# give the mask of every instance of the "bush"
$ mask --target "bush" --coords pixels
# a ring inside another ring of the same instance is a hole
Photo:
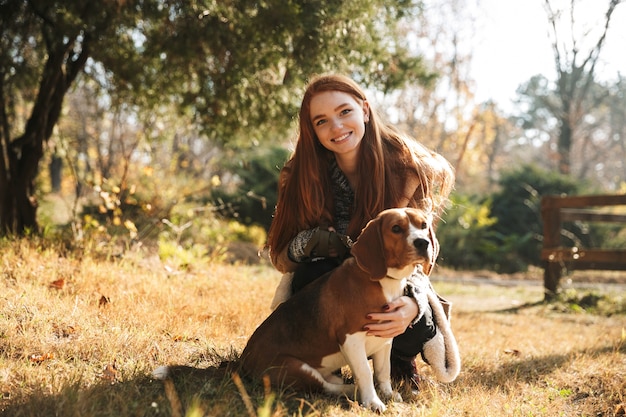
[[[211,194],[212,204],[220,208],[220,214],[228,218],[232,218],[246,225],[259,225],[268,230],[271,223],[274,210],[277,201],[278,183],[279,172],[288,157],[288,151],[280,147],[271,147],[261,151],[257,149],[253,152],[245,153],[232,160],[227,161],[224,165],[224,169],[228,171],[232,180],[212,190]]]
[[[541,217],[541,197],[549,195],[575,195],[583,192],[580,182],[556,172],[543,170],[533,165],[525,165],[515,170],[504,173],[499,183],[501,190],[492,196],[492,202],[491,214],[497,221],[490,228],[495,238],[495,244],[505,246],[510,242],[509,249],[513,251],[512,255],[519,258],[519,267],[509,271],[525,270],[527,265],[540,265],[540,254],[542,246],[543,224]],[[564,226],[574,238],[585,240],[585,234],[579,225],[568,224]]]
[[[439,264],[443,266],[460,269],[475,269],[484,267],[486,254],[486,246],[489,241],[489,228],[496,220],[490,217],[490,200],[482,201],[475,197],[452,194],[451,199],[451,206],[444,216],[437,229],[437,236],[441,246]]]
[[[512,273],[527,270],[529,265],[541,265],[540,256],[542,244],[543,226],[541,218],[541,198],[545,195],[578,194],[582,193],[582,188],[577,181],[557,173],[542,170],[532,165],[527,165],[504,174],[499,182],[500,190],[487,197],[465,196],[456,194],[451,197],[452,206],[445,215],[437,232],[442,248],[440,259],[440,265],[458,269],[488,269],[503,273]],[[587,229],[580,224],[564,224],[569,236],[579,244],[588,243],[591,237]]]

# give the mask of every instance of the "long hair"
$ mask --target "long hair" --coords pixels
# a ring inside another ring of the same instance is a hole
[[[442,157],[410,139],[403,137],[391,127],[380,122],[378,116],[370,104],[370,115],[365,127],[365,133],[359,147],[357,174],[360,179],[355,190],[355,201],[347,234],[355,239],[367,222],[384,209],[398,206],[404,199],[408,199],[407,205],[433,208],[437,211],[447,197],[453,185],[454,175],[449,163]],[[318,140],[310,116],[310,104],[313,97],[322,92],[337,91],[349,94],[361,103],[367,100],[365,93],[352,79],[341,75],[324,75],[313,78],[307,87],[300,107],[298,136],[294,153],[281,172],[279,182],[278,200],[273,221],[268,234],[268,243],[271,259],[275,263],[278,255],[298,232],[322,225],[333,226],[334,201],[329,166],[334,154],[325,148]],[[405,183],[407,177],[418,178],[421,192],[406,196]]]

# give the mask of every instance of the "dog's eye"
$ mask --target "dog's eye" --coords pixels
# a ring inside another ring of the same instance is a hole
[[[392,225],[391,231],[396,234],[402,233],[402,228],[398,225],[394,225],[393,227]]]
[[[427,222],[422,222],[421,227],[421,229],[427,229],[428,225]]]

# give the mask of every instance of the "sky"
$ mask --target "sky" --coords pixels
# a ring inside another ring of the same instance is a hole
[[[517,87],[535,74],[542,74],[551,80],[555,80],[555,71],[554,56],[548,34],[548,24],[543,0],[480,0],[476,16],[475,36],[471,72],[471,76],[476,82],[476,97],[479,103],[492,98],[503,108],[508,108],[516,94]],[[597,69],[598,76],[602,79],[616,79],[618,70],[626,76],[626,1],[615,9]],[[597,31],[608,0],[583,0],[581,4],[581,30]],[[558,0],[552,2],[558,4]]]

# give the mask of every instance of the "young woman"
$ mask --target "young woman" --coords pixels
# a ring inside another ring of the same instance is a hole
[[[316,278],[335,267],[348,256],[351,242],[356,239],[364,226],[382,210],[394,207],[414,207],[432,210],[434,214],[440,213],[454,184],[454,173],[449,163],[442,157],[409,138],[403,136],[390,126],[380,121],[360,87],[350,78],[339,75],[326,75],[313,78],[305,91],[299,115],[299,134],[294,153],[281,171],[277,206],[268,237],[271,262],[280,272],[289,273],[290,286],[286,294],[276,294],[274,305]],[[403,296],[385,306],[385,313],[370,313],[367,318],[373,321],[366,328],[370,334],[385,337],[394,337],[392,356],[392,378],[417,383],[414,357],[422,351],[424,343],[432,338],[436,331],[431,311],[419,311],[417,301],[409,296]],[[435,257],[438,252],[438,245],[435,241]]]

